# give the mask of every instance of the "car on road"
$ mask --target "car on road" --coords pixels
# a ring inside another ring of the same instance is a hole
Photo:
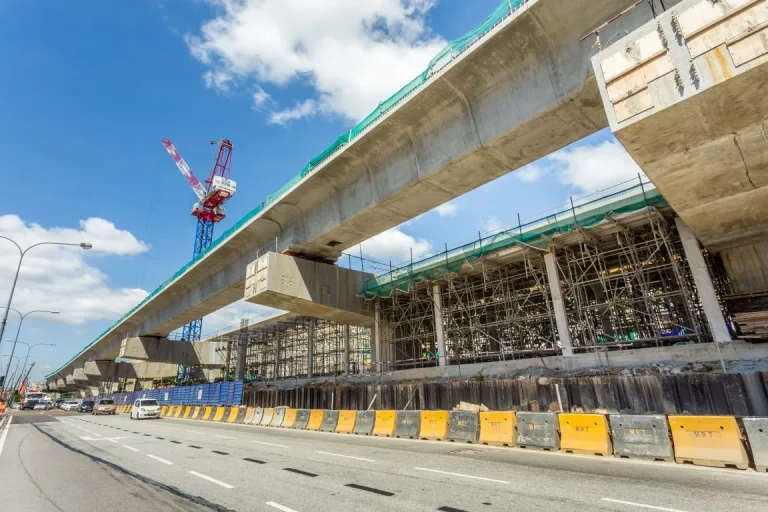
[[[49,410],[48,403],[44,401],[39,401],[33,408],[33,410]]]
[[[77,400],[71,399],[67,400],[60,405],[60,409],[67,411],[77,411],[79,404]]]
[[[116,414],[117,406],[112,399],[99,399],[92,407],[92,415],[109,414],[113,415]]]
[[[130,415],[130,419],[138,419],[136,420],[151,418],[160,418],[160,406],[156,399],[137,399],[134,403]]]
[[[37,400],[26,400],[22,405],[22,410],[34,410],[35,406],[40,402]]]
[[[76,410],[79,413],[89,412],[93,412],[94,402],[93,400],[83,400],[78,406]]]
[[[53,405],[54,405],[54,408],[60,409],[62,404],[67,401],[64,399],[59,398],[61,399],[56,399]]]

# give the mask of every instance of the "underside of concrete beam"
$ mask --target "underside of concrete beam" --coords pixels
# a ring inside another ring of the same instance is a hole
[[[201,342],[173,341],[166,338],[132,337],[122,341],[119,357],[126,359],[168,363],[180,365],[221,365],[225,362],[216,351],[224,343],[212,342]]]

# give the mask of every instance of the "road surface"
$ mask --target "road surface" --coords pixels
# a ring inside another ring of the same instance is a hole
[[[4,440],[0,431],[0,510],[6,512],[231,511],[336,512],[397,510],[458,512],[465,511],[641,511],[694,512],[729,510],[743,512],[768,510],[768,475],[749,471],[714,469],[680,465],[529,451],[444,442],[391,439],[170,419],[132,421],[125,415],[98,417],[57,412],[14,412]]]

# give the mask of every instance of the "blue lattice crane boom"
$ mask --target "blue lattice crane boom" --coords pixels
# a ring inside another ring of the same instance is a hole
[[[224,203],[230,199],[236,190],[236,183],[230,178],[233,145],[229,140],[223,139],[209,143],[218,146],[217,156],[209,177],[205,181],[205,186],[201,183],[179,153],[171,141],[166,139],[162,143],[199,200],[193,206],[191,214],[198,219],[193,250],[193,258],[203,253],[211,244],[213,240],[213,226],[225,218]],[[202,317],[184,326],[182,333],[182,339],[189,341],[200,341],[202,332]],[[188,378],[188,368],[185,368],[180,376],[184,379]]]

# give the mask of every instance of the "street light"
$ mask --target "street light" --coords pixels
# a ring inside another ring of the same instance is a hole
[[[0,324],[0,343],[3,338],[4,331],[7,321],[8,312],[9,312],[16,285],[19,275],[23,259],[27,252],[33,248],[42,245],[52,245],[73,246],[77,246],[85,250],[92,249],[92,244],[88,243],[79,243],[41,242],[30,246],[23,250],[21,248],[15,241],[10,238],[0,235],[0,238],[7,240],[14,244],[19,251],[20,257],[8,300],[3,318]]]
[[[59,314],[59,311],[38,310],[34,310],[24,314],[14,308],[6,307],[5,318],[9,310],[13,310],[20,315],[20,319],[10,356],[13,358],[15,351],[16,345],[18,342],[18,337],[25,317],[34,313],[40,313]],[[2,387],[0,387],[0,397],[2,397],[4,393],[7,386],[7,379],[3,383]],[[9,359],[5,374],[8,375],[9,369],[10,371],[11,360]]]
[[[21,382],[20,382],[23,377],[24,370],[26,367],[28,359],[31,349],[37,346],[56,346],[55,344],[39,343],[31,345],[25,342],[19,341],[16,343],[21,343],[27,346],[27,352],[22,365],[22,374],[14,385],[14,389],[18,389]]]

